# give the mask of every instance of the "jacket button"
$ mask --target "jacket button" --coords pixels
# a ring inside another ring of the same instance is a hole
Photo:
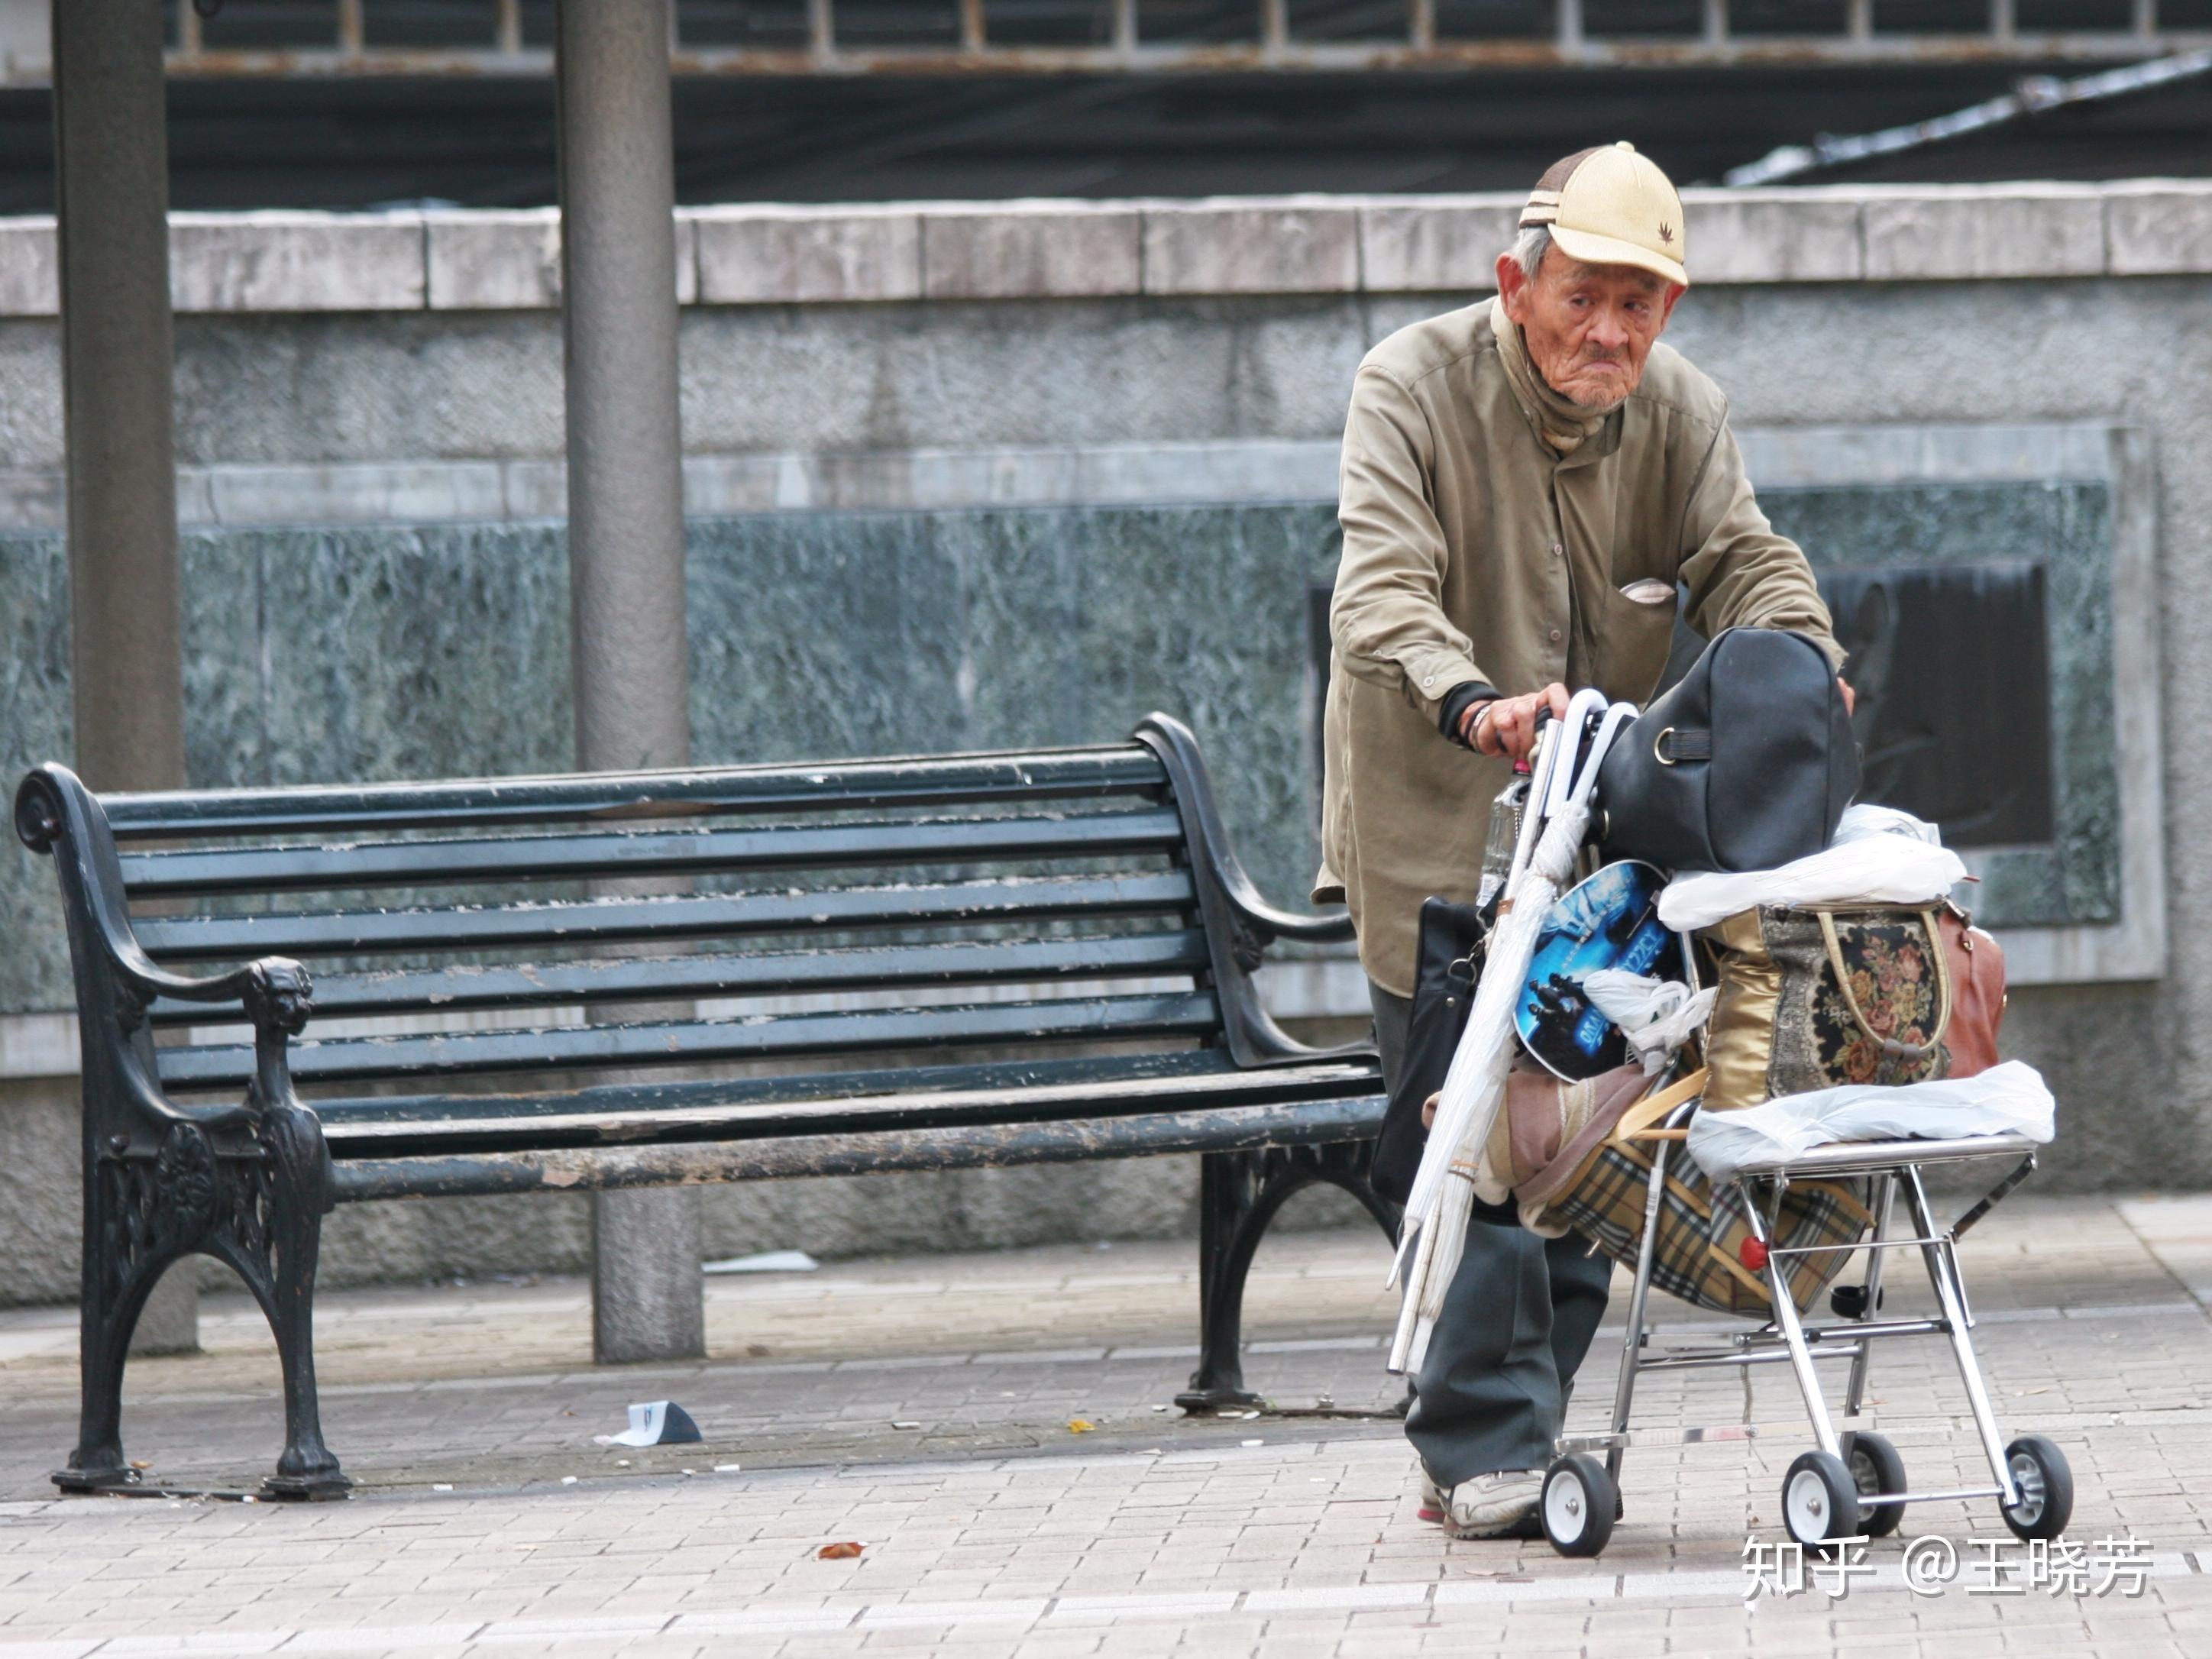
[[[1435,683],[1435,676],[1431,674],[1424,678],[1422,684],[1424,689],[1431,689]]]
[[[1552,641],[1557,643],[1562,640],[1562,630],[1554,629],[1550,631],[1549,637]]]
[[[1564,550],[1562,544],[1556,543],[1551,545],[1550,551],[1554,556],[1563,556]]]

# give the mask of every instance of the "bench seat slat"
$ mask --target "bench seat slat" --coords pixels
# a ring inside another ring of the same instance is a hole
[[[1044,1087],[1237,1073],[1243,1071],[1225,1049],[1218,1047],[1127,1053],[1063,1053],[1007,1059],[914,1066],[894,1062],[867,1069],[787,1072],[776,1074],[702,1079],[645,1077],[548,1091],[441,1093],[316,1098],[311,1104],[327,1131],[337,1124],[389,1127],[487,1117],[534,1117],[549,1112],[602,1118],[743,1103],[841,1101],[890,1094],[917,1094],[982,1089]]]
[[[332,1198],[339,1203],[392,1196],[432,1196],[580,1190],[650,1185],[1075,1162],[1109,1158],[1340,1143],[1370,1139],[1378,1132],[1384,1106],[1378,1086],[1370,1095],[1273,1104],[1148,1112],[1125,1116],[905,1129],[873,1127],[858,1134],[539,1151],[453,1151],[431,1158],[358,1158],[335,1164]]]
[[[1211,992],[1187,992],[932,1007],[795,1014],[747,1019],[594,1025],[295,1042],[291,1049],[291,1073],[301,1083],[597,1066],[693,1064],[938,1045],[992,1044],[1207,1035],[1219,1028],[1218,1008]],[[252,1050],[240,1044],[176,1047],[159,1051],[164,1084],[179,1091],[240,1086],[252,1075]]]
[[[1079,798],[1162,791],[1168,779],[1158,755],[1140,744],[1089,747],[624,774],[597,774],[387,784],[103,794],[100,802],[114,834],[126,839],[323,832],[594,819],[610,822],[700,814],[969,804],[998,799]]]
[[[385,842],[306,847],[245,847],[134,854],[121,858],[125,888],[133,896],[158,896],[665,874],[1012,860],[1165,851],[1181,844],[1181,822],[1172,810],[1148,810],[886,822],[793,823],[742,829],[697,829]]]
[[[1143,873],[1005,879],[814,890],[461,907],[174,918],[136,917],[132,926],[143,946],[156,961],[241,960],[272,954],[309,958],[399,951],[447,952],[531,945],[591,944],[805,931],[1182,912],[1195,904],[1190,876],[1182,869]]]
[[[965,1089],[906,1089],[842,1098],[709,1101],[654,1109],[541,1111],[525,1116],[465,1114],[465,1100],[447,1103],[456,1114],[430,1121],[335,1117],[324,1128],[334,1159],[401,1156],[412,1147],[428,1157],[489,1151],[847,1134],[859,1132],[973,1127],[1371,1097],[1380,1095],[1380,1076],[1371,1061],[1315,1061],[1291,1066],[1114,1076],[1024,1083],[977,1074]]]
[[[1206,936],[1198,929],[1099,938],[1070,938],[1006,943],[957,940],[927,945],[647,958],[595,958],[532,965],[464,966],[318,975],[313,990],[316,1020],[421,1012],[464,1012],[696,998],[967,985],[1060,978],[1107,979],[1196,972],[1208,965]],[[209,1024],[205,1006],[161,1001],[152,1011],[155,1024],[167,1027]]]

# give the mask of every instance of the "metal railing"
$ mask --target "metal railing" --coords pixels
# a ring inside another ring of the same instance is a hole
[[[671,49],[676,72],[687,75],[1441,70],[1477,68],[2130,60],[2212,46],[2212,5],[2196,0],[678,0]],[[187,76],[526,75],[550,73],[552,0],[172,0],[171,73]]]

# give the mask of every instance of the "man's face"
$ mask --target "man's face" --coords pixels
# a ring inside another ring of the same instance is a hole
[[[1501,299],[1508,318],[1522,328],[1530,356],[1547,385],[1573,402],[1607,410],[1623,402],[1638,386],[1650,352],[1685,289],[1634,266],[1586,264],[1568,257],[1555,246],[1547,251],[1534,279],[1528,278],[1510,257],[1501,257],[1498,267]]]

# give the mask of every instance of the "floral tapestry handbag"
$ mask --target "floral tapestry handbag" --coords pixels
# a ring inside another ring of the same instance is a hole
[[[1955,1006],[1949,945],[1932,906],[1838,908],[1762,907],[1727,918],[1698,934],[1713,957],[1720,994],[1708,1031],[1707,1059],[1713,1073],[1705,1109],[1733,1109],[1780,1096],[1844,1085],[1903,1085],[1948,1076],[1953,1057],[1946,1039]]]

